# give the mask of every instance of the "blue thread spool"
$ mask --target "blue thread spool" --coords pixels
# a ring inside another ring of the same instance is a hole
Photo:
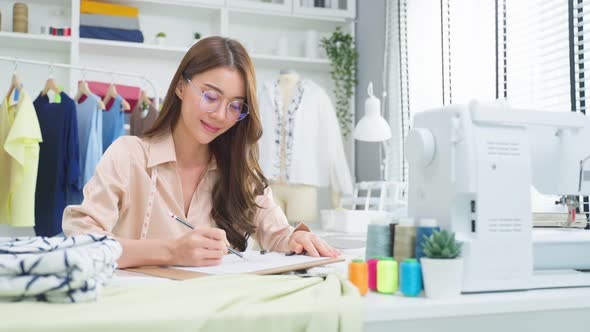
[[[392,256],[390,228],[389,224],[369,224],[367,229],[366,252],[366,258],[367,260],[375,256]]]
[[[416,232],[416,258],[419,259],[424,256],[423,250],[423,246],[424,236],[428,237],[432,235],[434,231],[438,231],[441,229],[437,225],[436,219],[421,219],[419,223],[419,227],[417,227]]]
[[[414,297],[421,293],[422,287],[422,278],[421,267],[416,259],[405,259],[400,265],[400,290],[404,295],[410,297]]]

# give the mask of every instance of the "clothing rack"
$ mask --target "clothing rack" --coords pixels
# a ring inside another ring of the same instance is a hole
[[[144,75],[128,72],[123,72],[107,70],[92,67],[78,66],[68,64],[34,60],[11,57],[0,56],[0,61],[10,62],[14,63],[15,71],[16,72],[19,63],[23,63],[36,65],[47,66],[51,69],[54,68],[62,68],[79,70],[82,74],[83,77],[86,72],[95,72],[108,74],[116,76],[120,76],[131,77],[139,78],[150,85],[153,91],[154,95],[154,107],[159,110],[159,102],[158,93],[155,84]]]

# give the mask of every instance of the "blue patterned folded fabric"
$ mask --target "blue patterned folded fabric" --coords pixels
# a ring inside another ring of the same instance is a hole
[[[0,238],[0,301],[15,301],[30,300],[65,303],[84,302],[96,300],[102,288],[112,277],[117,266],[116,262],[122,251],[121,245],[113,238],[105,235],[96,235],[88,234],[78,236],[61,238],[33,237]]]

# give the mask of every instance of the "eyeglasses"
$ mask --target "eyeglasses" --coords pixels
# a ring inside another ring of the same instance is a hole
[[[200,105],[201,109],[208,113],[212,113],[219,109],[220,106],[225,98],[219,92],[211,90],[207,91],[203,91],[192,83],[191,79],[185,79],[200,97]],[[226,109],[226,117],[235,122],[242,120],[249,114],[249,110],[248,106],[244,101],[237,99],[228,102]]]

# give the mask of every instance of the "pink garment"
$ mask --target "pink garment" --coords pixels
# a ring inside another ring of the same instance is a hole
[[[130,109],[125,112],[132,112],[140,98],[141,93],[141,89],[138,87],[119,84],[115,84],[116,89],[120,96],[127,101],[130,105]],[[87,81],[90,91],[97,95],[103,100],[111,83],[107,83],[95,81]],[[109,101],[108,105],[106,105],[106,109],[109,109],[112,102],[113,101]]]

